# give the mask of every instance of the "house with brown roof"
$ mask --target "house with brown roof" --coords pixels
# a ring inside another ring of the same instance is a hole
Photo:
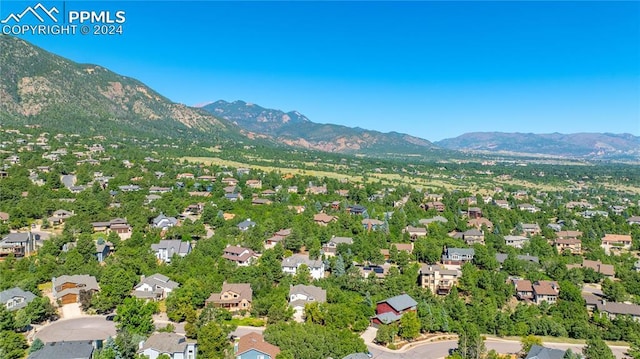
[[[414,246],[414,244],[412,243],[393,243],[392,242],[391,247],[395,247],[399,252],[402,251],[409,253],[407,254],[412,254]],[[388,249],[380,249],[381,254],[384,256],[385,260],[389,260],[390,258],[390,250]]]
[[[459,279],[462,275],[462,271],[455,269],[448,269],[441,265],[436,265],[422,264],[419,273],[419,280],[422,288],[429,288],[433,294],[446,295],[451,291],[452,287],[456,285]]]
[[[536,223],[521,223],[520,226],[524,235],[528,236],[532,236],[541,234],[541,230],[540,226]]]
[[[532,283],[528,280],[518,279],[520,280],[514,280],[512,281],[515,287],[516,292],[516,296],[519,300],[530,301],[532,300],[534,296]]]
[[[467,211],[467,216],[471,219],[477,219],[482,217],[482,209],[478,207],[469,207]]]
[[[493,228],[493,224],[489,219],[481,217],[482,218],[474,218],[467,221],[467,226],[469,227],[473,227],[477,229],[482,229],[482,226],[486,226],[488,230],[492,230]]]
[[[338,246],[341,244],[349,245],[353,245],[353,239],[350,237],[336,237],[334,236],[326,243],[322,247],[322,253],[327,257],[332,257],[336,255]]]
[[[327,226],[329,223],[337,220],[337,217],[328,215],[324,213],[317,213],[319,214],[314,215],[313,219],[316,224],[323,226]]]
[[[9,219],[10,217],[9,213],[4,212],[0,212],[0,222],[6,223]]]
[[[632,245],[632,239],[631,235],[613,234],[606,234],[602,239],[601,247],[604,249],[606,254],[610,253],[612,249],[617,250],[630,250]]]
[[[627,223],[629,224],[633,224],[640,225],[640,216],[632,216],[627,219]]]
[[[85,291],[96,292],[100,290],[95,277],[88,275],[64,275],[52,278],[53,297],[58,300],[63,304],[75,303],[79,301],[80,292]]]
[[[580,231],[566,230],[568,231],[560,231],[556,232],[556,237],[559,239],[576,239],[582,236],[583,233]]]
[[[434,209],[439,212],[444,212],[445,210],[445,204],[439,201],[431,201],[424,204],[423,207],[426,210]]]
[[[581,239],[556,239],[554,242],[554,246],[559,254],[563,252],[563,251],[568,250],[572,254],[582,254],[581,247]]]
[[[210,297],[205,301],[206,305],[210,304],[218,308],[224,308],[231,312],[236,312],[242,310],[248,311],[251,309],[252,297],[252,290],[249,283],[235,283],[233,284],[224,282],[220,293],[212,293]]]
[[[298,284],[290,287],[288,302],[289,300],[289,306],[294,309],[294,319],[299,322],[304,321],[303,316],[304,308],[307,303],[317,302],[322,303],[326,303],[326,290],[315,286]]]
[[[557,282],[553,281],[540,280],[533,283],[528,280],[513,280],[516,290],[516,295],[520,300],[531,301],[538,305],[545,301],[551,304],[555,303],[558,299],[560,288]]]
[[[493,204],[503,209],[511,209],[511,207],[508,201],[506,200],[495,200],[494,199]]]
[[[423,237],[427,235],[427,229],[423,227],[415,227],[408,225],[403,231],[403,233],[408,233],[411,239],[415,240],[420,237]]]
[[[604,264],[599,261],[587,260],[586,259],[580,264],[567,264],[567,269],[569,270],[575,268],[589,268],[594,270],[594,271],[603,275],[606,277],[613,278],[615,277],[615,269],[613,265],[608,264]]]
[[[234,345],[234,359],[275,359],[280,352],[280,348],[265,341],[263,335],[255,332],[251,332],[241,337],[238,342]]]
[[[257,257],[256,253],[252,250],[244,247],[234,246],[228,245],[223,251],[222,257],[235,263],[239,266],[249,266]]]
[[[257,179],[250,179],[245,182],[246,186],[250,188],[257,189],[261,189],[262,187],[262,181]]]

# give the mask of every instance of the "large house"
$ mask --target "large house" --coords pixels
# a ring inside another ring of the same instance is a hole
[[[322,247],[322,253],[327,257],[332,257],[336,255],[339,244],[349,245],[353,245],[353,239],[350,237],[335,237],[335,236],[330,239],[328,243],[324,244]]]
[[[257,257],[255,253],[250,249],[237,246],[232,246],[228,245],[223,251],[222,257],[235,263],[239,266],[247,266],[251,264]]]
[[[384,226],[384,222],[380,220],[370,218],[366,218],[361,221],[362,225],[365,230],[369,231],[373,230],[374,231],[382,229]]]
[[[590,268],[596,272],[601,274],[606,277],[613,278],[615,275],[615,269],[613,265],[608,264],[604,264],[599,261],[588,260],[584,259],[582,264],[567,264],[567,269],[578,268]]]
[[[557,239],[554,241],[554,245],[557,251],[560,253],[564,252],[566,250],[573,254],[582,254],[581,247],[581,240],[574,238],[568,238],[566,239]]]
[[[541,229],[537,223],[521,223],[520,226],[522,230],[523,233],[527,236],[532,236],[536,235],[541,234]]]
[[[151,250],[155,253],[156,258],[166,263],[170,263],[172,258],[174,254],[179,256],[184,257],[191,252],[192,247],[190,242],[185,242],[178,240],[161,240],[159,243],[151,245]]]
[[[284,240],[290,235],[291,235],[292,231],[291,229],[283,229],[273,234],[272,238],[267,239],[265,243],[265,248],[268,249],[275,247],[277,243],[278,243]]]
[[[252,219],[248,219],[244,221],[239,223],[237,226],[238,229],[243,232],[248,230],[256,226],[256,222],[252,221],[250,220]]]
[[[453,286],[455,286],[462,274],[460,270],[454,269],[448,269],[439,265],[435,265],[423,264],[420,269],[420,284],[422,288],[428,288],[435,294],[445,295],[449,293]]]
[[[417,238],[426,236],[427,234],[427,229],[423,227],[415,227],[408,225],[403,231],[404,233],[408,233],[408,234],[412,240],[416,240]]]
[[[125,240],[131,237],[132,231],[132,227],[128,223],[126,219],[120,218],[116,218],[106,222],[92,222],[92,225],[94,232],[104,232],[108,233],[113,232],[117,233],[121,240]]]
[[[476,251],[472,248],[446,248],[442,257],[442,263],[448,265],[461,265],[465,263],[473,260]]]
[[[32,292],[25,291],[18,287],[14,287],[1,292],[0,293],[0,305],[2,305],[9,311],[14,311],[25,307],[36,297]]]
[[[149,337],[146,341],[140,343],[140,348],[137,353],[147,356],[150,359],[156,359],[163,354],[169,356],[170,359],[196,359],[197,351],[197,344],[192,342],[188,342],[185,337],[174,333],[155,333]]]
[[[281,264],[281,267],[284,273],[289,274],[295,275],[299,267],[304,264],[308,267],[312,278],[315,279],[320,279],[324,277],[325,268],[324,264],[322,260],[314,260],[310,259],[308,255],[299,254],[295,254],[289,257],[284,258]]]
[[[280,348],[267,342],[266,342],[261,334],[255,332],[251,332],[241,337],[238,342],[234,345],[234,359],[275,359],[280,352]]]
[[[480,244],[484,244],[484,234],[482,231],[475,228],[473,228],[463,232],[454,233],[453,238],[461,239],[464,240],[467,245]]]
[[[319,213],[315,215],[314,215],[313,219],[315,223],[320,225],[322,226],[326,226],[330,223],[337,220],[337,217],[328,215],[324,213]]]
[[[35,245],[36,235],[30,232],[24,232],[20,233],[10,233],[3,237],[0,241],[0,258],[5,257],[12,254],[16,257],[23,257],[29,255],[35,251]]]
[[[373,325],[387,324],[399,321],[403,314],[411,311],[415,312],[417,309],[417,303],[413,298],[406,294],[402,294],[379,302],[376,305],[376,315],[372,319]]]
[[[524,236],[512,235],[508,235],[504,237],[505,243],[508,246],[521,249],[529,240],[529,238]]]
[[[313,302],[323,303],[326,302],[326,290],[315,286],[298,284],[300,285],[291,286],[289,293],[289,305],[295,310],[294,315],[294,320],[301,322],[303,321],[303,315],[305,304]]]
[[[630,250],[632,245],[632,239],[631,235],[611,234],[606,234],[602,239],[601,247],[604,249],[606,254],[610,253],[611,249],[617,249]]]
[[[152,220],[152,227],[157,229],[166,230],[171,227],[175,226],[178,224],[178,220],[174,217],[168,217],[161,213],[161,214],[156,217]]]
[[[553,281],[540,280],[533,283],[528,280],[517,279],[513,280],[516,290],[516,295],[519,300],[531,301],[536,304],[540,304],[545,301],[551,304],[555,303],[558,299],[560,288],[557,282]]]
[[[141,281],[134,288],[132,295],[135,297],[142,299],[161,300],[166,298],[170,292],[179,287],[178,283],[170,280],[169,278],[161,274],[156,273],[148,277],[142,276]]]
[[[95,277],[88,275],[64,275],[52,278],[53,297],[58,300],[63,304],[75,303],[79,301],[80,292],[85,291],[96,292],[100,290]]]
[[[636,321],[640,322],[640,305],[607,301],[597,296],[590,293],[582,293],[582,296],[585,300],[588,311],[591,312],[597,311],[606,315],[611,320],[615,319],[616,316],[621,315],[625,315],[629,316]]]
[[[249,283],[235,283],[233,284],[224,282],[220,293],[212,293],[210,297],[205,301],[206,305],[211,304],[215,307],[227,309],[231,312],[235,312],[243,310],[249,311],[251,309],[252,297],[252,290]]]

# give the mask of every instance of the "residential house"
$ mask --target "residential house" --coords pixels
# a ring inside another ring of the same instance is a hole
[[[395,247],[398,252],[402,251],[406,252],[410,255],[411,255],[413,251],[414,245],[413,243],[391,243],[391,248]],[[384,256],[385,260],[389,260],[390,258],[390,250],[388,249],[380,249],[381,254]]]
[[[170,263],[173,255],[177,255],[181,257],[184,257],[191,252],[192,247],[190,242],[185,242],[178,240],[161,240],[159,243],[151,245],[151,249],[154,253],[157,259],[166,263]]]
[[[563,359],[565,355],[566,351],[559,349],[553,349],[544,347],[534,344],[529,351],[524,359]]]
[[[103,239],[95,242],[95,247],[96,247],[94,255],[99,263],[103,263],[106,258],[106,257],[110,255],[113,248],[113,244],[109,242],[105,242]]]
[[[240,200],[243,200],[243,196],[239,193],[225,193],[224,198],[232,202],[236,202]]]
[[[0,292],[0,305],[4,306],[8,311],[14,311],[25,307],[36,297],[32,292],[25,291],[18,287],[14,287]]]
[[[474,218],[467,221],[467,226],[469,227],[473,227],[477,229],[481,229],[484,225],[488,230],[492,230],[493,228],[493,224],[489,219],[485,218]]]
[[[519,204],[518,207],[519,210],[531,213],[536,213],[540,211],[541,210],[537,207],[531,204],[527,203],[522,203],[524,204]]]
[[[334,236],[326,243],[322,247],[322,253],[327,257],[332,257],[336,255],[339,244],[349,245],[353,245],[353,239],[350,237],[336,237]]]
[[[61,209],[54,212],[53,212],[52,216],[48,218],[48,221],[53,225],[60,225],[64,223],[66,219],[71,218],[74,214],[75,213]]]
[[[290,287],[289,296],[289,306],[294,309],[294,319],[299,322],[304,321],[303,316],[305,304],[313,302],[323,303],[326,302],[326,290],[315,286],[298,284]]]
[[[582,296],[586,303],[587,310],[592,313],[595,311],[606,315],[611,320],[615,319],[617,315],[624,315],[629,316],[636,321],[640,322],[640,305],[634,304],[615,302],[609,302],[597,295],[590,293],[582,293]]]
[[[190,173],[181,173],[176,176],[176,179],[193,179],[195,178],[194,174]]]
[[[256,253],[251,249],[235,246],[228,245],[223,251],[222,257],[235,263],[239,266],[249,266],[257,257]]]
[[[46,343],[42,348],[29,354],[28,359],[91,359],[96,348],[96,342],[89,340],[84,340],[82,341],[72,341],[50,342]]]
[[[484,233],[480,230],[473,228],[463,232],[456,233],[453,237],[454,238],[460,239],[464,240],[467,245],[480,244],[484,244]]]
[[[238,168],[236,171],[237,175],[240,176],[246,175],[250,174],[250,169],[248,168]]]
[[[337,217],[328,215],[324,213],[319,213],[315,215],[314,215],[313,219],[315,223],[320,225],[323,226],[327,226],[330,222],[337,221]]]
[[[266,342],[261,334],[255,332],[251,332],[239,338],[238,342],[234,346],[234,359],[275,359],[280,352],[280,348],[267,342]]]
[[[272,204],[272,201],[268,199],[264,198],[253,198],[252,201],[252,205],[268,205]]]
[[[640,225],[640,216],[632,216],[627,219],[627,223],[630,224]]]
[[[448,269],[441,265],[437,265],[422,264],[419,273],[419,281],[422,288],[429,288],[433,294],[444,295],[449,293],[450,291],[457,283],[462,274],[460,270],[454,269]]]
[[[581,239],[576,239],[571,238],[567,239],[556,239],[554,242],[554,246],[559,254],[565,251],[569,251],[572,254],[582,254],[581,247]]]
[[[247,180],[246,182],[246,186],[250,188],[257,189],[261,189],[262,187],[262,181],[253,179],[254,180]]]
[[[137,298],[142,299],[160,300],[164,299],[175,289],[179,287],[178,283],[169,279],[168,277],[157,273],[148,277],[142,276],[140,281],[134,288],[132,295]]]
[[[284,273],[289,274],[295,275],[299,267],[304,264],[309,268],[312,279],[319,279],[324,277],[325,267],[323,261],[319,260],[314,260],[310,259],[308,255],[300,254],[295,254],[289,257],[284,258],[281,264],[281,267]]]
[[[477,207],[469,207],[467,211],[467,216],[471,219],[477,219],[482,217],[482,212],[481,208]]]
[[[212,293],[210,297],[205,301],[206,305],[210,304],[218,308],[223,308],[231,312],[237,312],[242,310],[247,311],[251,310],[252,298],[252,290],[249,283],[230,283],[224,282],[220,293]]]
[[[569,230],[565,231],[557,231],[555,236],[559,239],[577,239],[582,236],[583,233],[580,231],[576,231]]]
[[[192,191],[188,192],[188,194],[193,197],[210,197],[211,195],[211,193],[207,191]]]
[[[376,231],[384,228],[385,222],[376,219],[366,218],[361,221],[361,222],[365,230],[370,231]]]
[[[106,222],[92,222],[92,225],[94,232],[104,232],[108,233],[115,232],[119,236],[121,240],[125,240],[131,237],[132,233],[132,227],[128,223],[126,219],[120,218],[116,218]]]
[[[364,278],[368,278],[373,275],[375,278],[380,279],[384,278],[387,276],[392,265],[386,262],[381,265],[363,264],[365,265],[356,264],[360,274]]]
[[[403,231],[404,233],[408,233],[408,234],[412,240],[416,240],[417,238],[426,236],[427,234],[427,229],[423,227],[415,227],[408,225]]]
[[[599,261],[596,261],[584,259],[581,264],[567,264],[566,266],[568,270],[575,268],[590,268],[596,272],[601,274],[606,277],[613,278],[615,277],[615,269],[613,265],[608,264],[604,264]]]
[[[506,200],[495,200],[494,199],[493,204],[503,209],[511,209],[511,207],[508,201]]]
[[[4,212],[0,212],[0,222],[4,223],[8,222],[8,221],[10,217],[9,213]]]
[[[33,253],[35,249],[35,243],[37,235],[30,232],[21,232],[19,233],[10,233],[4,236],[0,241],[0,258],[2,258],[12,254],[17,258],[27,256]]]
[[[415,312],[417,308],[417,303],[413,298],[406,294],[402,294],[379,302],[376,305],[376,314],[372,319],[372,324],[374,325],[387,324],[399,321],[403,314],[409,312]]]
[[[163,187],[155,186],[151,186],[149,189],[149,193],[152,194],[158,194],[167,193],[171,191],[171,188],[169,187]]]
[[[424,206],[422,206],[425,210],[429,210],[434,209],[438,212],[444,212],[445,210],[445,206],[443,202],[437,201],[432,201],[424,204]]]
[[[130,184],[131,185],[125,185],[117,187],[123,192],[135,192],[140,190],[142,188],[138,185],[134,185]]]
[[[143,342],[140,342],[138,354],[144,355],[150,359],[156,359],[163,354],[168,355],[170,359],[196,359],[197,351],[197,344],[193,342],[188,342],[184,336],[173,333],[155,333]]]
[[[524,235],[528,236],[532,236],[541,234],[541,230],[538,224],[536,223],[521,223],[520,226]]]
[[[160,229],[164,231],[178,224],[178,220],[174,217],[168,217],[161,213],[161,214],[156,217],[152,220],[152,227],[155,228]]]
[[[557,282],[553,281],[540,280],[533,283],[528,280],[517,279],[513,280],[516,290],[516,296],[521,300],[531,301],[536,304],[540,304],[545,301],[551,304],[555,303],[557,301],[560,289]]]
[[[444,253],[442,257],[442,263],[448,265],[461,265],[467,262],[471,262],[475,254],[475,250],[472,248],[445,248]]]
[[[582,217],[586,219],[590,219],[595,217],[598,216],[604,217],[608,217],[608,212],[604,211],[596,210],[586,210],[586,211],[579,213]]]
[[[306,192],[308,194],[320,195],[321,194],[327,194],[328,192],[326,185],[322,185],[324,186],[311,186],[307,187]]]
[[[55,277],[52,279],[53,297],[64,305],[64,304],[75,303],[79,301],[79,296],[81,291],[90,291],[95,293],[100,290],[95,277],[88,275],[63,275],[59,277]]]
[[[248,219],[238,224],[237,227],[240,231],[246,231],[256,226],[256,222],[252,221],[251,220],[249,217]]]
[[[606,254],[610,253],[611,249],[622,250],[630,250],[632,245],[632,238],[630,235],[612,234],[606,234],[602,239],[601,247],[604,249]]]
[[[348,213],[354,215],[361,215],[366,216],[367,214],[367,210],[364,206],[358,205],[349,205],[346,210],[347,210]]]
[[[283,229],[273,234],[275,235],[271,236],[273,237],[267,239],[265,243],[265,248],[268,249],[275,247],[276,244],[286,239],[291,233],[291,229]]]
[[[508,246],[521,249],[525,244],[529,242],[529,238],[524,236],[520,236],[508,235],[504,237],[505,243]]]

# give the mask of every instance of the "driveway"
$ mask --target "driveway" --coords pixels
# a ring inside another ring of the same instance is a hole
[[[104,316],[91,316],[82,318],[68,319],[63,319],[52,323],[37,331],[34,336],[41,339],[44,343],[63,341],[86,340],[105,340],[109,337],[116,337],[116,331],[115,323],[112,321],[107,321]]]
[[[64,319],[72,319],[79,318],[87,316],[88,315],[83,314],[79,303],[69,303],[71,304],[66,304],[61,307],[60,306],[61,317]]]

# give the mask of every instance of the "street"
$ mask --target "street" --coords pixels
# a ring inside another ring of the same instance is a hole
[[[106,320],[104,316],[90,316],[80,318],[61,320],[52,323],[36,332],[34,336],[46,343],[50,342],[65,341],[106,339],[110,336],[115,337],[116,333],[115,322]]]

